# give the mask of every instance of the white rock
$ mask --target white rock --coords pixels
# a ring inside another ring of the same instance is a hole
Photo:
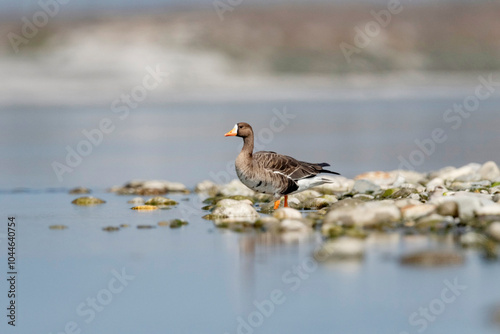
[[[438,176],[444,180],[448,180],[465,181],[463,182],[472,181],[479,181],[481,178],[479,172],[480,167],[481,169],[481,165],[476,163],[471,163],[457,169],[446,170],[442,172],[438,172]]]
[[[436,208],[436,205],[430,204],[421,204],[417,205],[412,205],[404,207],[401,210],[403,218],[407,220],[415,220],[422,217],[429,215],[434,212],[435,212]]]
[[[350,226],[354,225],[370,227],[386,222],[394,222],[401,219],[401,213],[397,206],[392,202],[378,201],[380,202],[368,202],[360,204],[356,206],[337,207],[328,211],[324,219],[324,224],[330,224],[328,223]]]
[[[205,180],[203,181],[198,183],[195,187],[195,192],[200,193],[207,194],[211,196],[213,196],[217,193],[219,186],[213,182],[209,180]]]
[[[481,179],[485,180],[489,180],[492,181],[497,179],[500,178],[500,171],[496,163],[492,161],[487,161],[489,162],[484,163],[479,170],[479,174],[481,175]]]
[[[178,182],[172,182],[166,181],[165,184],[165,188],[170,192],[183,192],[188,191],[187,187],[183,184]]]
[[[249,221],[254,221],[259,218],[259,215],[253,206],[250,205],[246,200],[240,201],[229,199],[223,199],[216,204],[216,207],[212,213],[213,215],[225,218],[233,219],[240,218],[236,220]]]
[[[500,222],[494,222],[490,224],[487,229],[487,233],[493,238],[498,241],[500,241]]]
[[[426,184],[426,191],[431,192],[432,192],[436,190],[436,187],[444,187],[444,183],[445,184],[443,179],[439,177],[435,177],[437,178],[434,178]]]
[[[289,195],[288,200],[290,201],[296,199],[300,202],[303,202],[309,200],[307,199],[316,198],[321,196],[323,195],[319,192],[318,191],[309,189],[305,191],[291,195]]]
[[[500,186],[493,186],[495,187],[491,187],[489,190],[489,193],[492,194],[496,194],[500,193]]]
[[[437,198],[432,198],[430,203],[438,205],[447,201],[452,201],[456,202],[458,206],[459,216],[460,220],[465,220],[470,219],[474,217],[477,210],[483,206],[493,204],[491,200],[489,195],[480,194],[467,192],[457,192],[452,196],[444,196]]]
[[[500,203],[500,194],[498,193],[493,196],[493,201],[497,203]]]
[[[418,200],[413,199],[409,198],[403,198],[405,199],[400,199],[395,201],[394,203],[397,207],[401,209],[401,208],[412,205],[420,205],[423,203]]]
[[[225,196],[232,196],[239,195],[251,197],[255,195],[255,192],[249,188],[244,185],[240,180],[234,179],[229,183],[221,187],[220,192]]]
[[[449,216],[443,216],[436,213],[432,213],[429,215],[420,217],[417,221],[418,224],[425,224],[423,225],[432,224],[438,222],[445,222],[449,224],[453,224],[454,222],[454,218]]]
[[[336,240],[325,242],[314,254],[315,261],[322,262],[334,260],[361,259],[364,253],[364,242],[358,239],[347,237],[342,237]]]
[[[500,204],[494,203],[493,204],[487,205],[476,209],[475,212],[477,216],[500,216]]]
[[[341,176],[336,176],[335,178],[331,178],[335,180],[335,182],[333,183],[329,183],[313,188],[316,190],[324,194],[331,194],[338,193],[349,192],[352,190],[355,181]]]
[[[353,187],[352,191],[354,192],[363,194],[368,193],[373,193],[378,191],[382,188],[380,186],[368,180],[364,180],[362,179],[360,180],[356,180]]]
[[[278,209],[273,212],[273,217],[274,217],[281,220],[282,219],[302,219],[302,215],[301,212],[295,209],[288,207],[284,207]]]

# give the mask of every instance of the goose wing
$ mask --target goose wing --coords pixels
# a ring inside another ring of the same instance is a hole
[[[326,163],[311,163],[299,161],[292,157],[275,153],[270,151],[255,152],[253,156],[254,161],[260,165],[263,168],[270,170],[274,173],[281,174],[294,181],[306,178],[313,177],[322,172],[325,172],[334,174],[338,174],[338,173],[325,170],[322,168],[330,165]]]

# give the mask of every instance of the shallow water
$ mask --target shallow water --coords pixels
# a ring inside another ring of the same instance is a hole
[[[311,259],[312,252],[320,243],[319,236],[298,242],[292,237],[272,241],[261,234],[243,234],[214,228],[211,222],[202,220],[199,215],[190,216],[188,225],[179,229],[158,226],[152,229],[137,229],[136,225],[155,224],[159,221],[182,217],[187,208],[198,201],[195,195],[170,195],[181,203],[175,209],[144,212],[130,211],[129,197],[100,192],[94,194],[108,202],[97,207],[79,207],[69,203],[75,196],[60,192],[46,193],[24,193],[1,195],[4,216],[15,214],[18,222],[18,324],[15,333],[58,333],[73,320],[84,333],[238,333],[238,316],[259,325],[255,332],[261,333],[345,332],[360,333],[416,333],[426,324],[426,332],[494,333],[496,329],[491,324],[491,314],[500,301],[500,292],[497,287],[500,268],[498,262],[485,262],[475,251],[468,251],[466,265],[436,269],[421,269],[401,266],[398,261],[399,254],[419,249],[436,248],[450,249],[453,244],[450,237],[401,236],[397,234],[375,234],[367,240],[366,255],[363,261],[318,264]],[[456,281],[464,287],[442,311],[438,301],[447,283]],[[121,292],[110,294],[105,291],[113,277],[113,270],[133,276]],[[254,303],[269,300],[274,290],[278,290],[280,303],[266,309],[270,317],[252,315],[257,309]],[[432,323],[419,314],[410,322],[409,317],[421,307],[434,310]],[[95,298],[102,309],[91,318],[87,298]],[[102,232],[102,227],[125,223],[131,226],[116,232]],[[48,226],[57,224],[68,225],[67,230],[49,230]],[[0,261],[6,261],[3,251]]]
[[[14,329],[7,326],[5,315],[0,323],[1,333],[58,333],[75,325],[85,333],[257,333],[420,333],[496,333],[499,329],[492,324],[492,314],[500,304],[498,282],[500,267],[498,261],[486,262],[476,251],[468,251],[464,266],[429,269],[405,267],[398,263],[399,255],[416,249],[453,248],[452,236],[434,237],[403,236],[398,234],[373,235],[366,241],[366,257],[361,261],[319,264],[311,260],[312,251],[322,242],[318,234],[307,240],[294,241],[293,235],[277,240],[258,234],[234,232],[215,228],[212,223],[201,219],[200,200],[197,195],[167,195],[181,203],[173,209],[142,212],[130,210],[129,197],[105,192],[106,188],[135,178],[180,181],[191,187],[203,179],[225,180],[234,176],[231,164],[241,145],[240,139],[222,137],[238,121],[248,121],[258,131],[265,128],[281,129],[258,135],[264,148],[292,155],[303,160],[331,162],[333,169],[349,177],[368,170],[397,169],[400,155],[407,156],[416,146],[414,140],[427,138],[435,127],[445,128],[448,138],[416,169],[424,171],[452,165],[498,160],[499,97],[489,98],[455,131],[443,119],[444,110],[464,99],[459,93],[444,97],[429,96],[386,99],[316,99],[287,102],[283,100],[221,103],[181,102],[135,110],[123,121],[109,110],[73,109],[30,110],[22,109],[4,111],[0,125],[2,161],[0,165],[0,207],[6,223],[8,216],[15,215],[18,225],[18,326]],[[81,131],[95,128],[103,117],[110,118],[116,128],[59,182],[51,166],[54,161],[64,163],[67,144],[74,149],[85,138]],[[93,195],[108,201],[97,207],[77,207],[70,202],[79,195],[67,195],[67,189],[79,185],[93,188]],[[190,224],[176,230],[161,226],[151,229],[137,229],[137,225],[156,225],[159,221],[186,217]],[[454,279],[463,287],[449,304],[442,302],[442,292]],[[6,274],[6,229],[4,223],[0,235],[0,266]],[[119,293],[113,270],[133,276]],[[272,118],[284,110],[295,116],[283,128]],[[7,303],[5,279],[0,284],[2,310]],[[118,232],[104,232],[102,227],[129,224]],[[50,230],[49,225],[68,225],[66,230]],[[427,319],[419,313],[422,308],[431,309]],[[87,303],[93,298],[97,300],[96,312]],[[270,296],[281,302],[269,307]],[[268,307],[259,314],[256,304]]]

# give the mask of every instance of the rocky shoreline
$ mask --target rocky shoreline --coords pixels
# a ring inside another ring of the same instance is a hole
[[[289,208],[281,208],[274,210],[271,196],[254,192],[237,180],[221,185],[208,180],[198,183],[194,190],[200,201],[196,203],[191,199],[183,199],[183,204],[191,207],[190,215],[199,214],[205,219],[212,221],[215,227],[240,232],[273,234],[289,242],[300,241],[321,233],[324,243],[314,252],[314,257],[326,260],[359,259],[364,255],[364,241],[376,233],[402,233],[406,235],[451,235],[456,244],[453,249],[444,251],[426,250],[418,253],[405,255],[400,260],[401,264],[429,266],[456,265],[465,262],[461,249],[473,247],[481,251],[486,259],[496,259],[498,244],[500,240],[500,170],[495,162],[490,161],[483,164],[472,163],[459,168],[449,167],[427,173],[403,170],[387,172],[366,172],[351,179],[340,176],[335,178],[336,182],[289,196]],[[165,181],[132,181],[122,186],[111,187],[109,191],[121,195],[156,196],[147,200],[139,196],[127,201],[135,206],[130,209],[144,211],[176,207],[179,202],[160,196],[167,194],[189,194],[190,190],[183,184]],[[72,202],[78,205],[97,205],[105,202],[89,197],[82,197]],[[172,223],[170,227],[180,227],[188,224],[184,218],[181,223]],[[158,226],[166,226],[165,222],[160,222]],[[79,193],[77,188],[70,193]]]

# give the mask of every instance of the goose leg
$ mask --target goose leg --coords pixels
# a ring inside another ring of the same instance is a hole
[[[275,201],[274,204],[274,208],[275,210],[279,208],[280,203],[280,199],[279,199]]]
[[[284,195],[284,207],[288,207],[288,195]]]

